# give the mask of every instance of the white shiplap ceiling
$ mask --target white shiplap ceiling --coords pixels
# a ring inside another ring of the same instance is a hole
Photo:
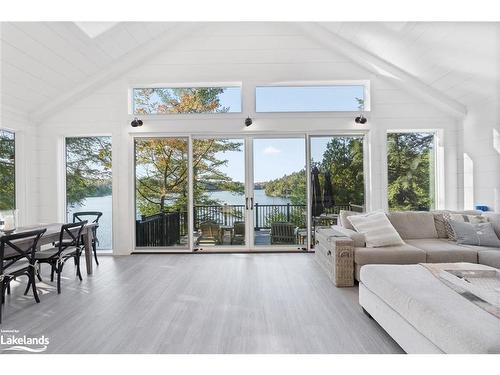
[[[16,23],[2,23],[2,94],[3,104],[30,113],[34,112],[67,91],[81,84],[102,70],[112,65],[122,57],[146,44],[176,25],[169,23],[155,23],[129,22],[117,24],[92,38],[73,22],[34,22]],[[96,34],[96,28],[91,31]]]
[[[177,31],[177,40],[190,37],[190,33],[175,23],[135,22],[77,24],[72,22],[18,23],[2,23],[1,61],[2,65],[2,100],[4,105],[32,115],[41,113],[53,103],[69,103],[59,99],[83,92],[88,82],[97,82],[107,78],[115,65],[124,68],[123,60],[130,59],[132,68],[135,54],[162,52],[166,45],[154,42],[166,35]],[[379,59],[393,65],[419,82],[422,87],[429,86],[444,99],[448,98],[465,106],[495,97],[499,90],[500,28],[498,23],[409,23],[405,22],[389,23],[354,23],[338,22],[319,25],[326,31],[324,38],[334,35]],[[301,28],[302,32],[307,33],[307,28]],[[253,24],[251,28],[258,28],[258,24]],[[289,27],[298,27],[290,22]],[[207,27],[217,27],[216,23]],[[313,44],[314,37],[309,35]]]

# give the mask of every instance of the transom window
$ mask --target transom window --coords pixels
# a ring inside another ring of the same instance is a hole
[[[155,115],[178,114],[215,113],[241,113],[241,87],[187,87],[171,88],[159,87],[157,88],[134,88],[132,93],[133,107],[133,113],[137,115]]]
[[[365,109],[365,89],[365,85],[335,85],[323,86],[318,85],[316,86],[260,86],[256,87],[256,112],[331,112],[354,111]]]

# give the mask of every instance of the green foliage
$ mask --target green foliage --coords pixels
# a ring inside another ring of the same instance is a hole
[[[306,185],[306,179],[305,170],[303,170],[290,174],[268,182],[265,185],[265,192],[267,196],[280,197],[289,197],[293,205],[294,204],[307,204]]]
[[[306,217],[305,215],[306,209],[304,208],[297,209],[292,207],[290,211],[290,216],[289,218],[285,212],[281,209],[276,208],[271,212],[265,216],[266,224],[267,222],[270,227],[270,223],[277,222],[290,222],[297,226],[297,227],[302,228],[306,227]]]
[[[345,204],[352,203],[361,205],[364,204],[364,181],[363,158],[363,137],[333,137],[327,145],[321,161],[316,164],[320,171],[320,184],[323,191],[324,177],[327,171],[330,172],[332,181],[334,198],[336,204]],[[265,188],[266,195],[283,197],[285,196],[290,197],[292,204],[307,204],[306,181],[305,170],[301,170],[266,183]]]
[[[138,213],[148,216],[160,212],[187,211],[188,205],[188,145],[186,140],[181,138],[150,138],[136,141],[136,169],[137,173],[136,184]],[[193,185],[194,201],[197,205],[217,205],[221,203],[210,198],[208,191],[216,189],[222,189],[237,192],[243,192],[243,185],[233,181],[219,169],[229,161],[220,158],[221,153],[241,150],[241,143],[223,139],[194,139],[193,144],[193,175],[195,176]]]
[[[333,193],[335,204],[348,204],[350,203],[364,205],[364,179],[363,156],[363,137],[345,137],[333,137],[327,145],[326,149],[323,155],[322,161],[316,164],[320,171],[320,184],[323,191],[324,175],[330,171],[333,188]]]
[[[0,210],[15,209],[15,137],[13,133],[4,130],[0,130],[0,187],[1,185],[0,194]]]
[[[111,137],[72,137],[66,139],[66,183],[67,205],[79,205],[85,198],[90,197],[110,195],[112,189],[111,160]]]
[[[390,133],[388,136],[388,194],[389,208],[392,210],[430,210],[434,205],[431,189],[433,185],[431,178],[433,174],[433,166],[432,155],[434,134],[429,133]]]

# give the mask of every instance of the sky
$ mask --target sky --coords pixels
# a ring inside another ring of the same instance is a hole
[[[255,182],[262,182],[271,180],[299,171],[305,167],[305,143],[304,138],[257,138],[253,140],[254,146],[254,178]],[[217,158],[228,160],[227,166],[221,167],[221,170],[235,181],[244,182],[245,169],[244,156],[244,146],[242,144],[241,151],[235,151],[216,154]],[[311,141],[311,156],[313,161],[320,161],[328,143],[332,137],[313,137]],[[233,139],[234,142],[244,143],[244,139]]]
[[[364,86],[360,85],[339,85],[335,86],[268,86],[256,87],[256,112],[314,112],[337,111],[358,111],[358,103],[356,98],[364,98]],[[240,113],[242,110],[241,87],[227,87],[219,97],[221,107],[227,107],[229,112]],[[160,97],[154,93],[151,98],[151,102],[160,102]]]

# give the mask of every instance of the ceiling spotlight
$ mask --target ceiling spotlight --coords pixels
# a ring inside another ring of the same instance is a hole
[[[245,120],[245,122],[244,122],[247,127],[251,125],[252,125],[253,122],[251,118],[249,117],[248,116]]]
[[[361,114],[361,115],[355,118],[355,122],[359,124],[365,124],[367,122],[367,118],[365,117]]]
[[[139,119],[136,116],[132,122],[131,121],[131,126],[134,127],[139,127],[143,125],[143,121]]]

